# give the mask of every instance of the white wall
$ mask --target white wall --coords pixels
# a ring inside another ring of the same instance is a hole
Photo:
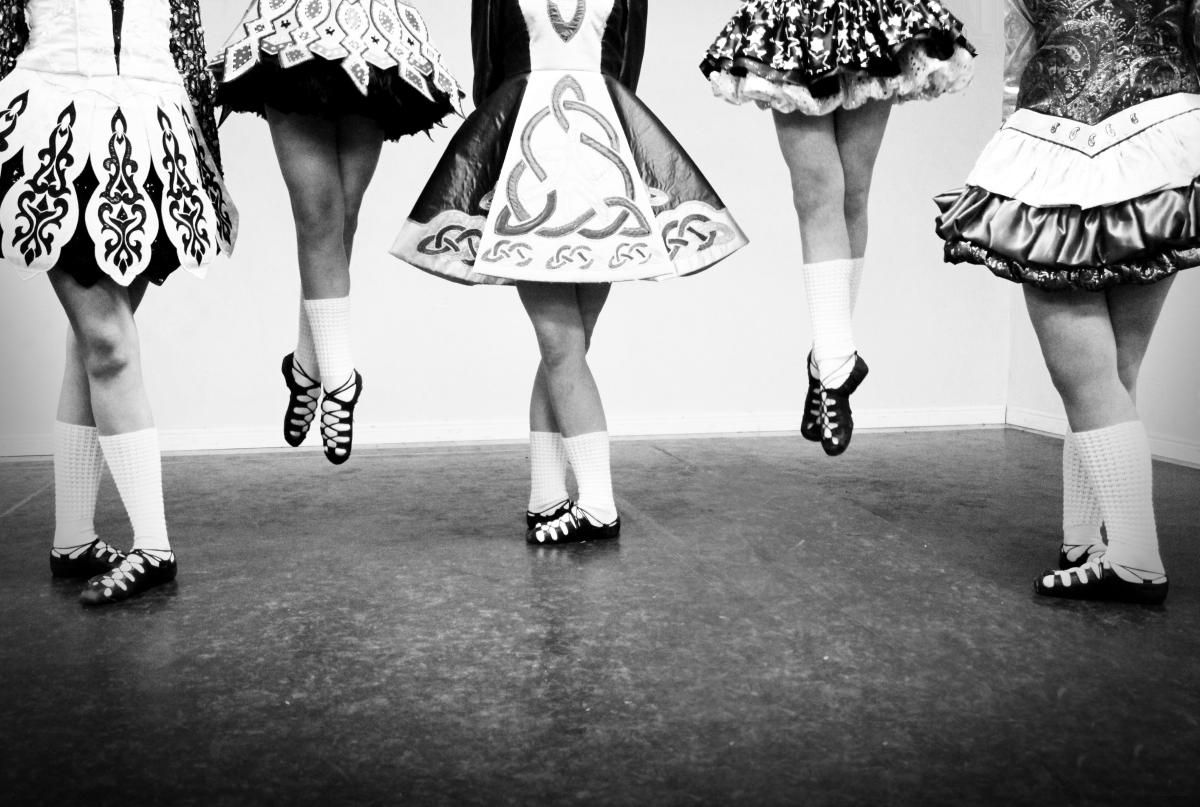
[[[615,432],[626,434],[796,428],[805,387],[804,358],[810,338],[799,270],[799,247],[787,178],[768,113],[713,100],[695,65],[735,4],[732,0],[654,0],[641,96],[689,149],[752,238],[751,246],[707,274],[670,283],[617,286],[600,324],[592,358]],[[964,95],[897,109],[878,166],[867,274],[857,317],[857,338],[873,373],[855,400],[861,427],[1003,423],[1009,383],[1010,288],[977,268],[945,267],[933,229],[933,194],[958,186],[999,120],[1000,30],[996,3],[960,0],[955,4],[981,54],[977,84]],[[464,288],[423,274],[385,255],[389,244],[457,123],[446,129],[388,146],[366,203],[354,268],[355,352],[367,382],[358,420],[360,444],[413,440],[519,438],[525,433],[524,412],[537,353],[530,328],[512,289]],[[291,216],[264,122],[237,115],[221,129],[229,182],[243,220],[235,259],[217,264],[203,283],[181,272],[149,297],[139,317],[148,385],[166,448],[233,448],[277,446],[285,394],[278,372],[279,358],[293,345],[298,288]],[[9,385],[0,398],[0,455],[46,452],[57,394],[65,320],[44,278],[23,283],[0,272],[0,353]],[[450,67],[470,85],[468,0],[417,0]],[[210,43],[218,46],[243,11],[244,0],[204,0]]]

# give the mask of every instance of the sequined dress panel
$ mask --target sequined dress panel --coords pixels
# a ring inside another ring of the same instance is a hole
[[[1194,25],[1200,5],[1188,0],[1008,0],[1009,93],[1018,74],[1015,109],[980,157],[963,190],[938,196],[938,233],[946,242],[947,261],[982,264],[1000,277],[1045,288],[1098,290],[1125,283],[1152,283],[1200,263],[1200,81],[1195,64]]]

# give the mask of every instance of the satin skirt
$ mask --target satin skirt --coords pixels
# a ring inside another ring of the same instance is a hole
[[[1200,95],[1178,94],[1143,103],[1091,126],[1021,109],[986,147],[964,189],[939,196],[936,231],[944,241],[947,262],[984,265],[999,277],[1049,290],[1069,289],[1100,290],[1124,283],[1152,283],[1200,263]]]

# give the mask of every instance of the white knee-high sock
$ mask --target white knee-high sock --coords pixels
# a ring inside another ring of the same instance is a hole
[[[294,355],[294,361],[301,371],[311,378],[320,379],[320,369],[304,299],[301,299],[299,307],[297,340]],[[300,383],[306,383],[302,377],[295,380]]]
[[[157,428],[150,428],[140,431],[109,436],[101,435],[99,441],[109,468],[130,520],[133,530],[133,549],[154,550],[169,553],[170,547],[165,518],[163,498],[160,449]]]
[[[103,466],[97,427],[56,422],[54,429],[55,525],[53,548],[60,550],[80,548],[95,541],[94,515]]]
[[[553,510],[569,498],[566,484],[567,466],[567,457],[561,434],[554,432],[544,432],[530,431],[530,452],[531,488],[528,511],[532,513],[543,513]]]
[[[327,392],[338,389],[352,378],[354,370],[350,334],[350,297],[328,299],[304,300],[303,305],[306,311],[315,349],[322,385]]]
[[[865,264],[865,258],[857,258],[851,260],[851,283],[850,287],[851,299],[851,315],[856,310]]]
[[[616,520],[618,515],[613,495],[611,476],[610,443],[608,433],[604,431],[585,434],[570,438],[563,438],[563,445],[570,465],[574,471],[578,486],[577,504],[596,524],[609,524]]]
[[[1152,579],[1163,574],[1164,570],[1159,551],[1152,495],[1152,463],[1147,436],[1141,421],[1131,421],[1100,429],[1077,432],[1075,438],[1079,455],[1096,495],[1108,538],[1107,560],[1129,572],[1138,572],[1137,576]]]
[[[1063,543],[1071,560],[1086,561],[1089,548],[1095,546],[1104,549],[1101,534],[1102,518],[1098,501],[1080,457],[1074,433],[1068,430],[1064,438],[1063,453]]]
[[[840,387],[854,367],[851,358],[855,351],[851,322],[854,261],[848,258],[817,263],[805,264],[804,269],[804,283],[813,332],[813,357],[823,384],[830,388]]]

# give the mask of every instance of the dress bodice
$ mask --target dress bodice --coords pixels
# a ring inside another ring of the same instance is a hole
[[[26,7],[30,40],[16,62],[20,67],[50,73],[67,73],[92,77],[113,75],[178,83],[179,76],[171,50],[171,6],[168,0],[28,0]]]
[[[1191,0],[1094,0],[1085,3],[1078,0],[1019,0],[1017,4],[1032,28],[1034,52],[1023,73],[1016,106],[1092,124],[1139,103],[1172,94],[1200,92],[1200,86],[1191,45]]]
[[[603,72],[634,90],[640,70],[648,0],[473,0],[472,28],[476,71],[475,98],[477,104],[507,78],[538,70],[562,70]]]

